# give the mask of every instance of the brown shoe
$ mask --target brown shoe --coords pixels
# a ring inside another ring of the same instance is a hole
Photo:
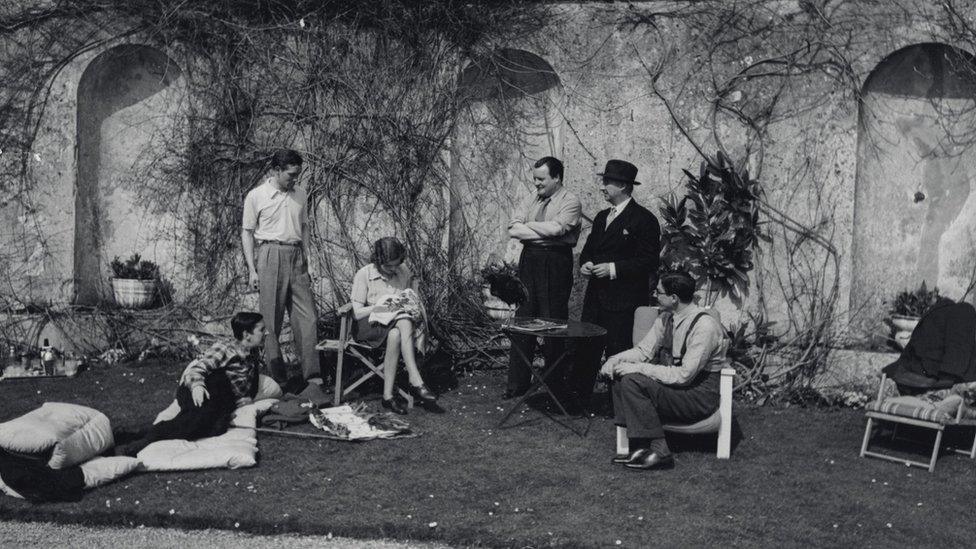
[[[626,467],[641,470],[670,469],[674,467],[674,459],[671,453],[663,455],[648,450],[647,452],[633,461],[625,464]]]

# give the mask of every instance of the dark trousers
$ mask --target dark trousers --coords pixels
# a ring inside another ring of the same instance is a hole
[[[572,249],[568,247],[554,248],[543,248],[527,245],[522,251],[519,262],[519,276],[528,291],[528,298],[516,311],[516,316],[531,317],[543,317],[564,320],[568,319],[568,305],[573,283],[573,265]],[[507,386],[508,391],[518,393],[526,391],[531,383],[531,373],[529,367],[519,355],[516,346],[531,360],[536,350],[537,340],[535,336],[512,336]],[[543,351],[547,366],[551,364],[562,354],[565,347],[561,341],[551,340],[544,345]],[[554,372],[554,378],[559,376]]]
[[[193,403],[191,389],[182,384],[177,388],[176,398],[181,410],[174,418],[154,424],[143,437],[125,446],[125,453],[133,455],[153,442],[161,440],[179,439],[192,440],[220,435],[227,431],[232,415],[236,408],[236,398],[233,393],[230,382],[223,371],[209,373],[204,384],[210,396],[198,407]]]
[[[596,338],[583,341],[578,344],[573,367],[568,380],[569,386],[581,404],[585,404],[591,396],[604,352],[608,357],[633,347],[633,334],[634,312],[638,306],[620,311],[610,311],[585,302],[580,321],[596,324],[608,330],[605,338]]]
[[[612,383],[615,420],[615,425],[627,427],[628,438],[664,438],[662,425],[666,423],[689,424],[705,419],[719,408],[720,380],[720,372],[707,372],[701,374],[688,386],[668,386],[641,374],[630,374]]]

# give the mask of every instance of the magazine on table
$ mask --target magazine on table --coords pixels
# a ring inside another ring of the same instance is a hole
[[[534,332],[539,331],[543,331],[568,328],[568,324],[562,324],[540,319],[525,319],[511,322],[509,326],[515,329]]]
[[[369,317],[369,322],[386,326],[398,320],[406,318],[417,321],[421,317],[419,296],[411,289],[407,288],[381,297],[377,301],[376,305]]]

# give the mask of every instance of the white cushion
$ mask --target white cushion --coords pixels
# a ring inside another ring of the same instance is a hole
[[[274,399],[266,399],[238,408],[235,412],[231,422],[232,427],[225,433],[219,436],[190,441],[184,440],[166,440],[154,442],[137,454],[144,470],[153,471],[191,470],[215,468],[242,468],[256,465],[258,448],[255,429],[258,414],[266,411],[278,400]]]
[[[137,469],[140,464],[139,460],[135,458],[123,456],[115,456],[111,457],[98,457],[91,460],[80,465],[84,478],[85,487],[90,489],[105,484],[130,473]]]
[[[0,447],[16,452],[30,454],[37,454],[53,448],[51,457],[48,464],[51,468],[59,469],[82,463],[103,452],[114,445],[110,421],[105,415],[94,409],[78,405],[65,403],[44,403],[41,407],[13,420],[0,424]]]

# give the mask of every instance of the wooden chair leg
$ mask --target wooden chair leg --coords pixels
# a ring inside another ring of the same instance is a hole
[[[616,426],[616,453],[619,455],[626,455],[630,453],[629,446],[629,441],[626,427]]]
[[[939,451],[942,439],[943,433],[943,429],[938,429],[935,441],[933,450],[928,469],[930,473],[934,472],[936,461]]]
[[[345,353],[345,349],[339,349],[337,355],[337,362],[333,404],[334,406],[338,406],[340,404],[342,395],[342,385],[343,363]]]
[[[974,437],[973,444],[970,451],[969,455],[970,459],[976,459],[976,428],[974,428]]]
[[[716,455],[717,459],[730,459],[732,423],[732,398],[734,374],[734,370],[730,369],[723,369],[721,373],[720,384],[720,404],[719,408],[720,416],[720,424],[718,436]]]
[[[864,458],[868,447],[871,434],[872,430],[873,418],[867,418],[867,422],[860,452],[860,457]]]

